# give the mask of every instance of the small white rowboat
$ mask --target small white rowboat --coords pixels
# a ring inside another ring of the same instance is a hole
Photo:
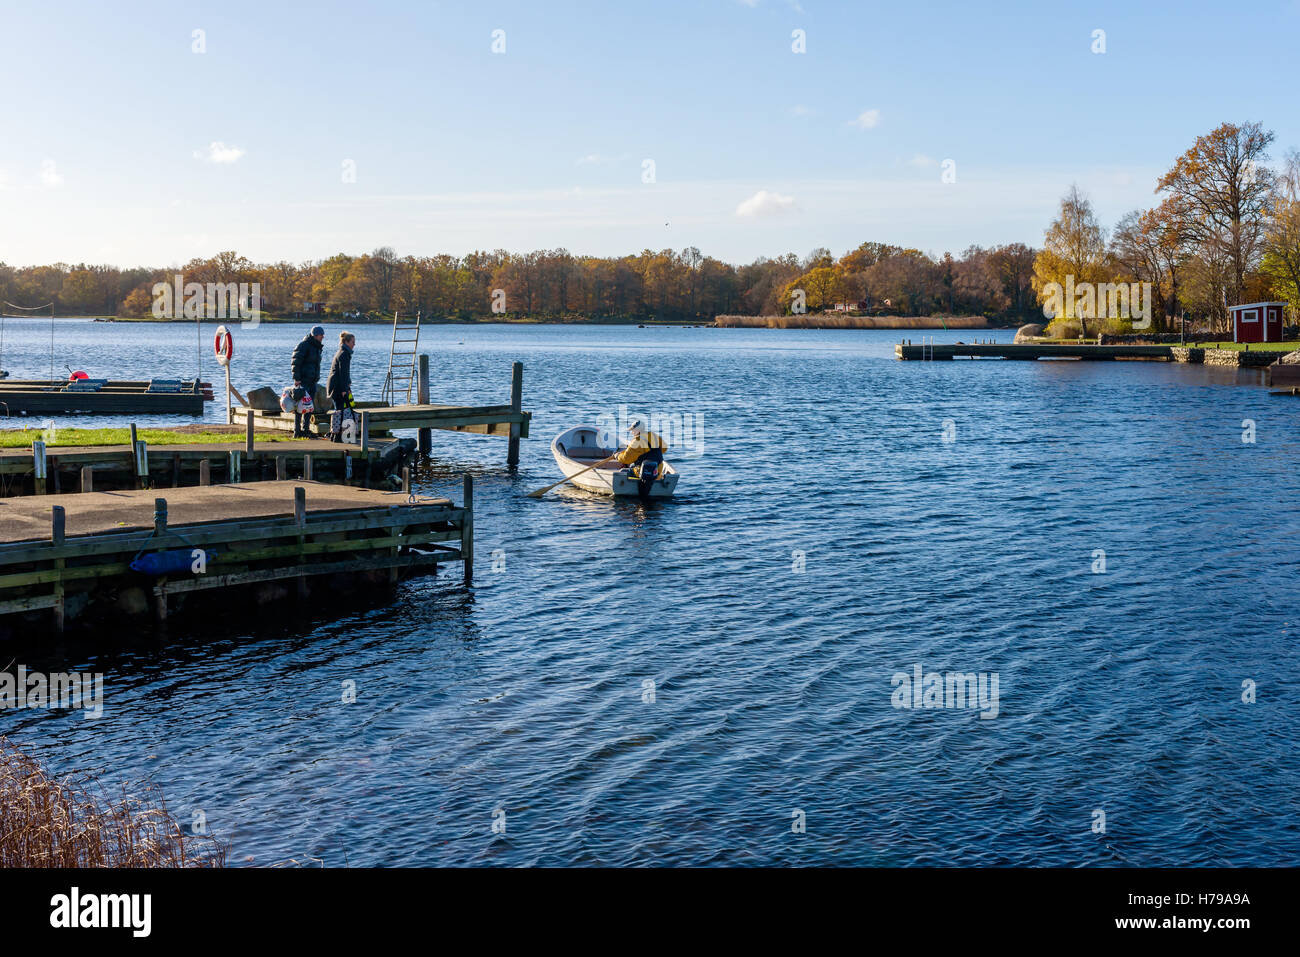
[[[635,497],[639,495],[638,481],[629,468],[614,461],[580,475],[578,473],[613,454],[616,450],[600,446],[600,431],[591,426],[578,426],[560,433],[552,442],[551,447],[554,458],[565,476],[574,478],[571,484],[586,490],[606,495]],[[658,476],[650,487],[649,496],[653,498],[672,497],[680,476],[671,465],[664,461]]]

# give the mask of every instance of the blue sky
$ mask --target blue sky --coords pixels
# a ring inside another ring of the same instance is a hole
[[[576,253],[606,255],[691,246],[733,263],[826,245],[838,254],[868,239],[956,253],[971,243],[1039,242],[1062,192],[1075,181],[1089,194],[1107,226],[1129,209],[1153,204],[1154,181],[1196,137],[1224,121],[1259,120],[1278,134],[1273,156],[1300,147],[1294,44],[1300,32],[1300,0],[1154,3],[832,3],[815,0],[699,0],[695,2],[172,2],[3,2],[0,11],[0,259],[14,266],[55,261],[167,265],[233,248],[257,261],[316,258],[392,245],[401,255],[565,247]],[[793,30],[806,32],[806,53],[792,52]],[[505,31],[505,53],[492,53],[493,30]],[[1105,30],[1105,54],[1091,52],[1096,29]],[[956,182],[940,180],[945,159],[955,162]],[[642,183],[644,160],[654,161],[655,182]],[[193,31],[202,29],[205,52],[193,53]],[[346,160],[355,162],[355,182],[343,181]]]

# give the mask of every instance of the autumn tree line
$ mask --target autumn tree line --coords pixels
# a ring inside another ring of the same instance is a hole
[[[400,257],[388,246],[357,256],[341,253],[321,261],[255,264],[232,250],[173,269],[58,264],[13,269],[0,262],[0,300],[27,306],[53,302],[58,315],[149,316],[155,282],[171,283],[178,270],[187,283],[259,283],[266,313],[298,315],[311,303],[329,313],[420,314],[429,318],[630,321],[648,320],[707,321],[720,314],[764,315],[840,310],[877,315],[979,315],[1009,323],[1040,321],[1051,283],[1150,282],[1155,331],[1167,330],[1184,314],[1202,326],[1226,327],[1228,304],[1276,298],[1300,310],[1300,154],[1291,151],[1276,170],[1268,165],[1274,135],[1256,123],[1225,124],[1196,140],[1154,187],[1158,201],[1151,209],[1130,211],[1109,231],[1100,224],[1086,195],[1072,186],[1038,249],[1019,243],[988,247],[972,246],[956,256],[868,241],[838,257],[822,247],[801,258],[793,253],[737,266],[701,254],[695,247],[612,257],[581,256],[562,249],[517,253],[477,251],[464,256]],[[1070,328],[1088,321],[1068,306],[1053,322],[1060,332],[1125,331],[1131,324],[1122,317],[1106,317],[1090,330]]]

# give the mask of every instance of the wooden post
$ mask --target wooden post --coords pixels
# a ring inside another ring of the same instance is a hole
[[[206,457],[200,460],[199,469],[199,486],[209,486],[211,483],[210,462]]]
[[[254,410],[251,408],[245,409],[246,427],[245,452],[251,459],[254,454]]]
[[[303,458],[303,479],[309,481],[313,480],[313,462],[312,455],[306,454]]]
[[[89,465],[81,467],[80,474],[80,492],[87,493],[93,491],[93,468]]]
[[[522,387],[523,363],[517,361],[512,364],[511,398],[511,407],[512,413],[517,414],[522,411]],[[510,425],[507,461],[508,467],[517,467],[519,460],[519,448],[521,427],[519,423],[513,421]]]
[[[64,631],[65,621],[64,586],[62,572],[65,566],[65,560],[60,558],[54,561],[55,570],[59,574],[54,583],[54,630],[57,635],[62,635]],[[52,531],[51,540],[54,547],[59,549],[65,542],[65,509],[60,506],[53,506],[52,511]]]
[[[361,434],[360,438],[361,450],[363,454],[368,454],[370,446],[369,439],[369,434],[370,412],[364,409],[360,415],[360,430]]]
[[[421,405],[429,405],[430,397],[429,359],[428,354],[421,354],[418,358],[419,372],[418,370],[417,402]],[[418,432],[418,448],[421,455],[429,455],[431,451],[431,428],[420,428]]]
[[[133,470],[135,474],[134,484],[136,488],[143,488],[149,474],[147,442],[141,440],[134,443],[133,447],[134,455]]]
[[[282,481],[287,479],[287,466],[285,456],[275,456],[275,462],[276,480]]]
[[[137,463],[137,453],[138,432],[136,423],[129,424],[132,481],[132,487],[137,489],[141,488],[140,475]]]
[[[472,584],[473,568],[473,482],[471,474],[467,473],[463,477],[464,515],[461,533],[461,553],[463,562],[464,582],[467,587]]]
[[[241,454],[239,450],[231,450],[229,453],[229,461],[228,476],[230,484],[239,484],[241,481]]]
[[[411,491],[411,483],[410,466],[403,466],[401,471],[402,481],[402,490],[404,493],[409,495]]]
[[[155,609],[157,622],[160,627],[165,626],[168,613],[168,601],[165,588],[166,580],[165,576],[156,583],[154,590],[155,598]],[[156,498],[154,522],[155,536],[160,536],[167,531],[167,501],[163,498]]]
[[[33,443],[33,469],[35,489],[37,494],[47,494],[47,471],[48,467],[45,442],[36,439]]]
[[[306,538],[304,533],[306,518],[305,489],[300,486],[294,488],[294,515],[295,523],[300,531],[297,537],[298,546],[300,550],[297,560],[299,565],[303,564],[303,558],[302,551]],[[296,580],[298,600],[305,600],[308,596],[308,585],[305,575],[298,575]]]

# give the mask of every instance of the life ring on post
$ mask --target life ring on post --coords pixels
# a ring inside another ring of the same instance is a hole
[[[228,365],[233,354],[233,338],[231,332],[222,324],[217,328],[214,338],[214,350],[217,362],[223,366]]]

